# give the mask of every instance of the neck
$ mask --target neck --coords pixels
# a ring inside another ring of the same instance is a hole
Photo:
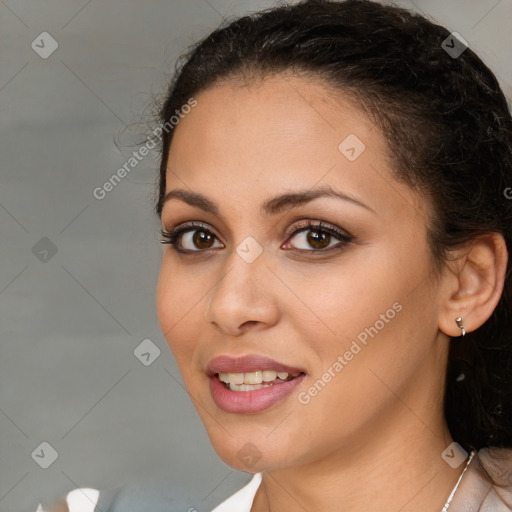
[[[359,512],[363,510],[378,510],[384,512],[440,512],[464,468],[463,464],[453,470],[441,457],[442,452],[453,441],[443,418],[425,423],[418,418],[428,418],[428,414],[417,415],[399,403],[401,411],[399,424],[395,415],[392,422],[381,420],[366,432],[358,431],[357,438],[344,443],[342,448],[321,459],[303,465],[267,471],[263,475],[262,481],[254,500],[251,512],[276,512],[282,510],[289,512],[319,512],[327,510],[338,510],[344,512]]]

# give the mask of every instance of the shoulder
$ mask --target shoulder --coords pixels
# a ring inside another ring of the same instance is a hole
[[[491,447],[479,450],[474,457],[455,494],[450,507],[450,512],[503,512],[512,511],[512,449]]]
[[[481,478],[484,478],[490,485],[490,492],[497,494],[509,507],[512,511],[512,449],[508,448],[496,448],[483,448],[477,453]]]

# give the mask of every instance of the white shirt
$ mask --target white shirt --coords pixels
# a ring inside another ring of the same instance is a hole
[[[211,512],[250,512],[256,492],[262,480],[262,473],[256,473],[248,483],[234,494],[214,508]]]
[[[250,512],[251,507],[257,490],[261,482],[262,478],[261,473],[256,473],[248,483],[212,510],[212,512]],[[66,497],[66,503],[70,512],[94,512],[99,496],[99,491],[95,489],[85,488],[78,488],[68,493]],[[40,504],[36,512],[45,512]]]

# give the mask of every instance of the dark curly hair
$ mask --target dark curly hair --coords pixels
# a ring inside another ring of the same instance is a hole
[[[507,200],[505,191],[512,185],[512,119],[506,99],[493,73],[471,49],[467,48],[457,57],[450,55],[442,46],[451,31],[421,16],[395,6],[385,6],[370,0],[305,0],[295,4],[279,6],[229,21],[190,48],[176,63],[176,71],[159,111],[159,121],[164,124],[193,96],[220,82],[286,72],[322,80],[330,90],[343,92],[380,127],[388,143],[390,161],[397,179],[424,193],[432,205],[433,217],[428,229],[434,275],[438,275],[451,250],[486,233],[497,232],[503,234],[509,254],[512,249],[512,200]],[[479,328],[451,344],[445,383],[445,415],[453,438],[468,450],[486,447],[512,447],[512,275],[509,263],[502,296],[491,317]],[[166,167],[173,131],[162,132],[160,174],[155,193],[155,212],[160,218],[166,186]]]

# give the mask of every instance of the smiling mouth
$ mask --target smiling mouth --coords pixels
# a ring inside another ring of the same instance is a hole
[[[221,372],[214,375],[218,378],[225,388],[234,391],[242,392],[253,391],[272,386],[281,384],[292,380],[304,374],[304,372],[296,372],[292,374],[285,372],[279,372],[272,370],[263,370],[259,371],[240,373],[227,373]]]

